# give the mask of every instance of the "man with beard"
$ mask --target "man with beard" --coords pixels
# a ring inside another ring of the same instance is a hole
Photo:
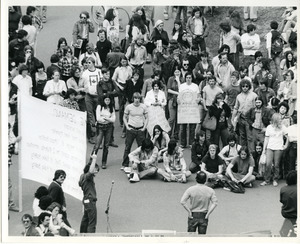
[[[262,97],[256,97],[255,102],[255,107],[250,109],[246,114],[246,118],[249,124],[250,130],[252,131],[253,147],[254,149],[256,141],[264,142],[265,134],[266,127],[270,124],[271,118],[274,112],[274,111],[266,107],[263,101]]]
[[[129,66],[130,65],[132,69],[134,69],[138,70],[140,75],[139,80],[142,81],[143,81],[144,75],[144,66],[146,62],[147,56],[147,51],[145,47],[146,46],[141,45],[143,44],[143,36],[141,35],[139,35],[135,41],[134,43],[133,43],[129,46],[125,55],[129,62]]]

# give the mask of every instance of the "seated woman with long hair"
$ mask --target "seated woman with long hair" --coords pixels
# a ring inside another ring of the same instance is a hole
[[[59,203],[55,202],[53,202],[47,209],[51,214],[49,228],[50,231],[55,235],[61,236],[65,236],[74,235],[75,231],[75,230],[70,227],[65,223],[64,223],[62,214],[60,213],[61,211],[61,206]]]
[[[158,169],[157,173],[160,174],[165,182],[173,182],[186,183],[187,179],[191,174],[191,173],[188,169],[187,171],[187,166],[183,156],[182,150],[177,144],[176,140],[173,139],[172,138],[168,144],[168,148],[166,152],[164,152],[163,157],[163,163],[164,169]]]
[[[167,150],[167,146],[170,140],[168,133],[163,130],[160,126],[161,125],[155,125],[153,128],[153,135],[151,139],[155,147],[156,146],[158,149],[158,162],[162,162],[163,160],[163,153]]]

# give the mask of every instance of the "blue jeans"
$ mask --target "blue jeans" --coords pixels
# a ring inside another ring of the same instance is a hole
[[[88,139],[89,139],[94,136],[96,131],[95,127],[96,121],[95,114],[96,108],[98,104],[98,96],[93,96],[89,94],[86,94],[85,99],[86,108],[87,114],[87,135]]]
[[[80,229],[80,233],[95,233],[96,231],[97,218],[97,214],[96,201],[89,200],[91,201],[88,203],[84,203],[84,214],[81,221]]]
[[[102,158],[102,165],[106,165],[107,162],[108,150],[111,139],[113,128],[113,123],[108,123],[110,124],[97,124],[97,128],[99,131],[97,138],[96,143],[94,147],[94,150],[98,151],[104,137],[104,144]]]
[[[273,180],[278,181],[279,177],[279,167],[280,161],[282,154],[283,151],[281,150],[275,150],[267,149],[266,154],[266,168],[264,176],[265,180],[265,181],[269,183],[271,181],[272,173],[272,164],[274,164],[275,171],[274,172]]]
[[[206,234],[206,232],[208,224],[208,219],[205,219],[206,212],[194,212],[192,213],[193,219],[188,218],[188,232],[196,232],[196,231],[198,227],[198,234]]]
[[[141,146],[142,143],[145,138],[145,132],[140,130],[131,129],[126,131],[125,148],[123,158],[122,166],[127,167],[129,166],[129,160],[128,156],[131,150],[131,147],[134,141],[135,138],[139,148],[140,145]]]

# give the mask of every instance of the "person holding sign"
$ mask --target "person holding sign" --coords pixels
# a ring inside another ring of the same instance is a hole
[[[185,82],[179,86],[179,96],[177,99],[178,104],[182,104],[183,103],[188,102],[189,98],[182,93],[189,94],[185,92],[187,92],[196,94],[196,98],[194,102],[192,102],[198,104],[200,100],[200,94],[199,87],[194,83],[192,83],[193,79],[193,76],[191,72],[187,72],[185,75]],[[180,146],[184,148],[187,146],[187,127],[187,123],[182,123],[180,126]],[[188,144],[191,146],[194,140],[195,134],[196,123],[190,123],[189,126],[189,142]],[[180,93],[184,95],[180,96]]]
[[[83,173],[80,177],[79,181],[79,185],[81,188],[83,192],[84,215],[83,215],[80,226],[80,233],[95,233],[96,231],[97,217],[97,207],[96,209],[97,194],[94,179],[95,175],[99,172],[99,166],[96,164],[97,156],[96,154],[91,155],[91,156],[90,162],[84,167]]]

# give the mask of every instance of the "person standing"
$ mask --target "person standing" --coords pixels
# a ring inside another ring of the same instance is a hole
[[[56,170],[54,176],[52,183],[48,186],[49,196],[52,198],[52,202],[56,202],[60,204],[62,207],[62,214],[64,218],[64,221],[69,227],[70,225],[67,219],[66,208],[66,203],[64,193],[62,187],[62,185],[66,177],[66,174],[64,170]]]
[[[241,37],[241,43],[243,48],[244,60],[243,62],[248,68],[250,64],[254,64],[255,60],[254,56],[256,52],[259,49],[260,45],[260,38],[258,34],[256,32],[256,26],[252,24],[249,24],[247,27],[247,33],[244,33]]]
[[[81,188],[83,192],[83,196],[84,214],[81,221],[80,228],[80,233],[95,233],[96,231],[97,219],[97,207],[96,209],[97,194],[94,179],[95,175],[99,172],[99,167],[96,163],[97,157],[96,153],[91,156],[90,162],[84,167],[83,173],[80,177],[79,181],[79,185]]]
[[[188,20],[186,25],[186,29],[189,34],[192,35],[192,44],[196,46],[200,45],[201,51],[201,52],[205,52],[206,50],[206,46],[205,39],[208,35],[208,24],[200,9],[200,8],[197,7],[193,9],[193,11],[192,15]],[[182,24],[185,25],[186,21]]]
[[[281,226],[280,235],[281,237],[292,236],[296,237],[296,234],[293,227],[297,222],[297,171],[293,170],[288,173],[286,180],[287,185],[281,188],[280,193],[280,201],[282,204],[281,214],[285,218],[282,228]],[[292,230],[291,234],[289,231]]]
[[[181,203],[188,213],[188,232],[196,232],[198,227],[198,234],[206,234],[208,223],[208,219],[210,215],[217,206],[218,202],[217,198],[213,189],[205,185],[207,177],[205,172],[201,171],[197,173],[196,178],[197,184],[187,189],[183,195],[181,199]],[[187,202],[190,198],[190,206],[188,206]]]
[[[77,58],[79,58],[80,51],[81,53],[85,53],[86,51],[86,46],[89,41],[89,33],[94,33],[95,29],[93,24],[91,20],[89,18],[89,13],[83,10],[80,14],[80,20],[75,23],[73,29],[73,34],[72,32],[73,37],[74,55]]]
[[[240,138],[240,143],[243,147],[248,145],[248,147],[251,151],[255,150],[253,149],[252,138],[252,132],[250,128],[249,124],[246,119],[246,115],[247,113],[250,109],[255,107],[255,100],[257,96],[257,94],[251,91],[251,84],[249,80],[243,79],[240,83],[241,93],[237,96],[234,108],[232,115],[232,123],[234,128],[236,125],[237,120],[238,122],[238,127]]]
[[[124,152],[122,165],[121,170],[124,170],[124,168],[129,166],[129,160],[128,156],[131,150],[131,147],[133,143],[134,139],[136,139],[139,148],[142,144],[142,142],[145,138],[145,131],[147,127],[148,119],[148,114],[146,105],[140,103],[142,98],[140,94],[141,93],[135,92],[133,95],[133,103],[129,104],[125,109],[123,119],[124,124],[126,128],[126,133],[125,148]]]
[[[86,59],[88,64],[88,69],[83,72],[82,74],[82,78],[84,82],[84,86],[86,93],[85,100],[87,115],[87,135],[88,139],[91,144],[95,144],[95,142],[94,138],[96,130],[95,126],[96,122],[95,114],[96,108],[98,104],[98,99],[97,86],[100,81],[103,77],[101,70],[97,69],[95,66],[95,60],[92,56]]]

